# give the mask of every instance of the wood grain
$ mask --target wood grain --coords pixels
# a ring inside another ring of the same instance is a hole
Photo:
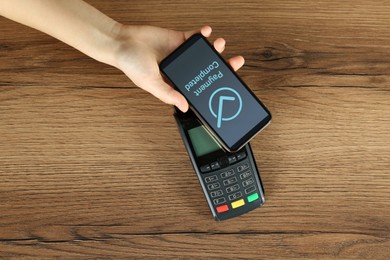
[[[219,223],[213,221],[177,130],[171,108],[139,89],[117,70],[99,63],[46,35],[2,18],[0,31],[0,257],[9,258],[89,258],[157,258],[325,258],[388,259],[390,255],[390,54],[390,4],[383,1],[232,1],[88,1],[118,21],[129,24],[148,24],[185,31],[209,23],[214,29],[213,39],[223,36],[227,41],[225,57],[241,54],[246,58],[246,64],[239,74],[271,110],[274,119],[271,125],[251,142],[266,189],[266,205],[242,217]]]

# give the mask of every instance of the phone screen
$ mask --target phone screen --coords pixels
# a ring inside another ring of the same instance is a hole
[[[191,107],[202,120],[221,143],[229,150],[236,150],[243,146],[247,142],[270,121],[271,116],[267,109],[261,103],[245,84],[234,72],[208,42],[202,35],[196,35],[192,37],[160,64],[161,69],[166,76],[187,99]]]

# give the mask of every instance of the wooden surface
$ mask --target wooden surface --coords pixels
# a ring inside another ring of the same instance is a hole
[[[148,24],[185,31],[209,23],[214,29],[213,39],[223,36],[227,41],[225,57],[242,54],[248,62],[239,73],[273,113],[273,123],[251,142],[266,190],[266,204],[261,208],[238,218],[218,223],[212,219],[172,116],[173,109],[134,86],[120,71],[95,61],[49,36],[2,18],[0,24],[0,257],[129,258],[159,257],[277,258],[325,258],[390,259],[390,4],[385,1],[197,1],[89,1],[121,23]]]

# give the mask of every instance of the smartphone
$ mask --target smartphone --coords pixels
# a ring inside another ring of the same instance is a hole
[[[237,152],[233,153],[228,152],[221,147],[208,132],[192,111],[183,113],[176,109],[174,115],[186,148],[211,212],[215,220],[219,221],[228,219],[239,216],[261,206],[265,201],[264,190],[256,163],[249,143]]]
[[[160,63],[160,69],[162,73],[166,78],[188,101],[191,109],[198,117],[213,136],[222,146],[226,150],[231,152],[238,151],[266,126],[271,122],[271,114],[243,81],[238,76],[208,41],[205,37],[200,34],[195,34],[186,41]]]

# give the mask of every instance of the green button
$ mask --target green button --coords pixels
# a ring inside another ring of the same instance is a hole
[[[247,197],[249,203],[250,202],[257,200],[259,197],[258,193],[255,193]]]

